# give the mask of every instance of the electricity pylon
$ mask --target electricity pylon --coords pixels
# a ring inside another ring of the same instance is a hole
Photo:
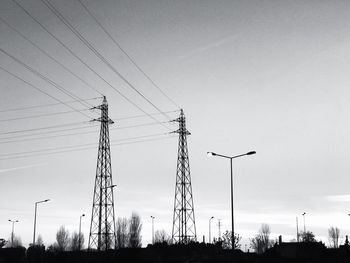
[[[177,163],[176,184],[175,191],[174,210],[173,219],[172,238],[173,242],[178,243],[187,244],[192,241],[196,241],[196,231],[193,201],[191,179],[187,143],[187,135],[191,134],[186,128],[186,120],[182,109],[181,108],[180,117],[174,121],[179,122],[179,129],[173,133],[179,133],[178,156]]]
[[[96,173],[91,220],[88,249],[107,250],[115,247],[116,236],[115,229],[114,201],[113,194],[112,174],[111,165],[110,143],[109,134],[109,125],[114,123],[108,116],[108,104],[105,96],[104,96],[102,105],[94,108],[101,110],[101,117],[94,120],[101,123]]]

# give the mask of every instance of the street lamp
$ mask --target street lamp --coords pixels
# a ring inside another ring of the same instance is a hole
[[[234,216],[233,197],[233,175],[232,160],[236,158],[243,157],[243,156],[256,154],[256,152],[254,151],[250,151],[246,153],[234,156],[228,156],[219,154],[212,152],[207,152],[207,155],[210,156],[215,156],[222,157],[228,159],[230,159],[231,177],[231,220],[232,230],[231,232],[232,250],[234,250]]]
[[[305,222],[305,218],[306,212],[305,212],[301,215],[303,216],[304,230],[304,236],[306,232]]]
[[[296,215],[296,224],[297,238],[297,242],[299,242],[299,227],[298,218]]]
[[[81,221],[82,217],[85,217],[85,214],[83,214],[80,216],[79,225],[79,235],[78,239],[79,243],[78,246],[80,252],[81,249]]]
[[[11,242],[11,246],[13,247],[14,232],[14,224],[20,221],[16,220],[13,220],[9,219],[8,221],[12,223],[12,227]]]
[[[152,222],[152,244],[154,244],[154,221],[155,217],[153,216],[151,216]]]
[[[211,220],[215,218],[214,217],[213,215],[209,220],[209,243],[211,243]]]
[[[42,203],[50,201],[50,199],[45,199],[47,200],[43,200],[41,201],[35,202],[35,211],[34,222],[34,226],[33,241],[33,246],[35,246],[35,241],[36,227],[36,223],[37,209],[37,205],[40,203]]]

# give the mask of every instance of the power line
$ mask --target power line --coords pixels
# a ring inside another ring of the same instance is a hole
[[[0,66],[0,70],[1,69],[9,74],[25,83],[35,89],[42,93],[59,102],[83,115],[88,118],[91,119],[90,116],[87,115],[78,111],[73,107],[72,107],[68,104],[57,98],[53,96],[48,93],[37,87],[20,77],[11,72],[4,68],[5,67]],[[0,50],[1,52],[1,48]]]
[[[67,149],[92,145],[96,145],[98,143],[85,143],[87,144],[83,144],[68,146],[56,147],[43,149],[30,151],[21,152],[6,154],[0,154],[0,159],[3,156],[9,156],[22,155],[34,153],[38,153],[42,152],[58,150]]]
[[[0,133],[0,135],[11,134],[19,133],[24,132],[29,132],[39,130],[54,129],[52,128],[63,127],[72,126],[76,125],[90,123],[88,122],[75,122],[77,123],[72,123],[56,125],[43,127],[29,129],[21,130],[10,131],[6,132]]]
[[[112,119],[116,120],[123,120],[127,119],[140,118],[147,116],[148,115],[146,115],[136,115],[127,117],[115,118]],[[177,112],[180,110],[176,110],[174,111],[168,111],[163,113],[172,113]],[[156,115],[163,114],[158,112],[156,113],[150,113],[149,115]]]
[[[129,81],[96,49],[85,37],[81,35],[79,31],[61,14],[48,0],[41,0],[41,2],[47,6],[57,18],[59,18],[69,29],[74,34],[104,63],[117,75],[132,89],[157,110],[160,112],[163,112],[143,94]],[[170,120],[170,117],[165,114],[163,115]]]
[[[20,8],[32,19],[46,32],[65,48],[69,53],[77,59],[86,67],[97,76],[105,83],[114,90],[122,97],[131,104],[138,109],[147,115],[151,118],[156,121],[158,121],[158,120],[150,115],[144,110],[135,103],[121,92],[98,73],[85,62],[78,56],[66,45],[58,38],[53,34],[38,20],[32,15],[19,3],[15,0],[11,0]],[[171,129],[163,124],[160,124],[164,127],[169,130],[171,130]]]
[[[98,94],[102,95],[100,91],[99,91],[84,80],[67,67],[52,56],[47,52],[40,47],[15,28],[8,23],[2,18],[0,16],[0,20],[10,28],[18,34],[23,38],[30,43],[40,51],[52,60],[58,64],[67,71],[77,78],[87,86],[91,89],[98,93]]]
[[[42,132],[31,134],[27,134],[16,136],[14,136],[3,138],[0,137],[0,140],[28,137],[39,135],[45,135],[51,133],[63,132],[81,129],[93,128],[99,126],[97,125],[92,125],[94,126],[89,126],[79,127],[64,129],[54,130]],[[0,135],[6,134],[10,134],[24,132],[28,132],[39,130],[43,130],[62,127],[69,126],[73,125],[72,124],[64,124],[65,125],[60,125],[45,127],[38,128],[34,129],[24,130],[13,131],[4,133],[0,133]],[[147,126],[159,124],[158,122],[153,122],[155,123],[148,123],[129,126],[122,126],[114,128],[111,128],[110,130],[130,128],[137,127]],[[114,120],[122,120],[131,119],[139,117],[143,117],[147,115],[137,115],[133,116],[120,118]],[[84,123],[90,123],[88,122],[81,122]],[[160,113],[156,113],[154,114],[158,114]],[[168,122],[163,122],[166,123]]]
[[[66,89],[61,86],[47,77],[28,65],[26,64],[22,61],[5,50],[1,48],[0,47],[0,52],[4,53],[6,55],[15,61],[20,64],[31,72],[35,75],[42,79],[57,89],[71,98],[79,100],[80,103],[83,104],[83,100],[71,92],[66,90]],[[70,109],[75,109],[75,108],[70,106],[67,104],[65,104],[66,106],[72,108]],[[84,115],[90,119],[91,119],[91,117],[85,114],[82,115]],[[92,107],[91,103],[90,106],[88,103],[88,108]],[[87,106],[85,105],[84,105],[85,107]]]
[[[160,124],[157,122],[153,122],[151,123],[138,124],[129,126],[122,126],[109,129],[111,130],[116,130],[130,128],[140,127],[149,126]],[[170,123],[167,121],[163,122],[160,123]]]
[[[106,29],[98,20],[97,18],[81,0],[77,0],[84,8],[86,11],[94,20],[99,26],[114,43],[124,54],[139,71],[150,81],[150,83],[162,93],[175,107],[180,108],[175,101],[168,96],[151,78],[136,62],[127,52],[120,44]]]
[[[71,128],[65,129],[51,130],[43,132],[27,134],[23,134],[21,135],[8,137],[2,138],[0,138],[0,140],[6,140],[10,139],[11,140],[17,138],[25,138],[40,135],[44,135],[51,134],[68,131],[72,131],[76,130],[87,129],[94,128],[98,126],[98,124],[96,124],[92,126],[87,126]]]
[[[0,110],[0,113],[3,112],[19,111],[24,110],[39,108],[45,107],[49,107],[53,106],[62,105],[62,103],[52,103],[50,104],[36,105],[25,107],[17,108],[13,108]],[[83,99],[80,101],[89,101],[99,99],[102,97],[95,97],[97,98]],[[73,100],[69,101],[65,101],[64,103],[70,104],[71,103],[75,103],[79,101],[80,100]]]
[[[88,131],[86,132],[73,133],[65,134],[60,134],[56,135],[46,136],[31,138],[25,138],[26,137],[35,136],[33,135],[19,136],[16,138],[22,138],[24,137],[24,139],[12,140],[16,137],[0,138],[0,145],[1,144],[13,143],[18,142],[33,141],[38,140],[55,138],[62,137],[72,136],[79,135],[96,133],[96,131]],[[138,127],[150,126],[158,124],[159,123],[148,123],[144,124],[135,125],[127,126],[123,126],[110,129],[111,131],[116,130],[133,128]],[[5,140],[3,139],[10,139],[10,141],[1,141],[1,140]],[[41,134],[47,134],[48,132],[44,133]],[[89,127],[84,127],[87,128],[91,128]]]
[[[70,152],[79,151],[90,149],[94,149],[97,147],[88,145],[95,145],[98,143],[90,143],[88,144],[83,144],[74,146],[62,147],[52,148],[43,150],[17,153],[19,156],[17,156],[14,154],[7,156],[1,157],[1,154],[0,156],[0,160],[16,159],[21,158],[31,157],[38,156],[55,154],[62,153]],[[175,138],[177,136],[168,136],[170,137],[165,137],[149,139],[133,141],[132,142],[112,143],[111,146],[125,145],[129,144],[133,144],[145,142],[162,140]],[[44,152],[45,150],[50,152]],[[73,148],[73,147],[77,147],[78,148]]]
[[[4,122],[20,120],[27,119],[37,118],[51,116],[66,114],[79,111],[79,112],[88,111],[91,109],[84,109],[82,110],[76,110],[60,112],[50,113],[41,114],[28,116],[20,117],[5,119],[0,119],[0,122]]]

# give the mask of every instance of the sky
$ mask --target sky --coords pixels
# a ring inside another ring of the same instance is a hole
[[[163,92],[157,88],[147,79],[89,15],[78,0],[53,0],[49,1],[89,43],[96,50],[118,71],[118,75],[81,42],[40,0],[1,0],[0,5],[0,123],[0,237],[9,238],[11,230],[9,219],[19,220],[14,229],[26,246],[31,242],[33,231],[34,202],[48,198],[52,201],[38,205],[37,234],[41,234],[45,244],[54,243],[56,230],[63,224],[70,232],[78,230],[80,214],[85,214],[81,228],[87,241],[90,223],[99,131],[98,123],[89,121],[98,117],[99,111],[88,109],[100,105],[102,93],[108,99],[110,116],[115,122],[110,128],[111,149],[116,217],[130,217],[133,211],[139,214],[143,223],[142,238],[144,247],[151,242],[151,216],[155,216],[155,229],[171,233],[174,197],[178,138],[168,133],[177,129],[176,123],[168,121],[178,117],[180,107],[184,110],[189,132],[188,145],[198,240],[208,239],[208,222],[212,215],[212,236],[218,237],[217,219],[221,219],[223,231],[230,228],[230,168],[228,159],[207,158],[206,151],[212,151],[226,155],[235,155],[255,150],[258,154],[233,160],[235,229],[243,238],[243,244],[256,234],[262,223],[270,224],[273,238],[281,234],[286,241],[296,238],[296,216],[301,230],[305,211],[305,228],[327,243],[327,229],[331,226],[340,227],[342,237],[350,233],[348,174],[350,165],[347,159],[349,144],[349,104],[350,22],[348,18],[349,1],[160,1],[81,0],[123,49]],[[84,103],[57,103],[73,101],[67,91],[82,99],[89,99]],[[125,80],[138,90],[153,106],[132,89]],[[168,113],[148,116],[158,110]]]

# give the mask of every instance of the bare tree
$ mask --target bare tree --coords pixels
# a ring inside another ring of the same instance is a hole
[[[267,224],[263,224],[261,225],[260,234],[263,242],[263,246],[264,252],[272,245],[272,241],[270,241],[270,235],[271,231],[270,230],[270,226]]]
[[[329,238],[330,247],[334,248],[338,248],[339,246],[340,230],[339,228],[331,226],[328,230],[328,234]]]
[[[37,238],[36,245],[39,246],[44,246],[42,236],[39,234]]]
[[[70,242],[69,234],[68,230],[66,230],[64,226],[61,226],[57,232],[56,235],[57,246],[58,250],[63,251],[67,250],[68,247]]]
[[[81,232],[80,234],[80,238],[79,239],[79,234],[77,232],[73,232],[71,237],[70,244],[70,249],[74,251],[77,251],[83,248],[84,242],[84,236]],[[80,241],[80,245],[79,243]]]
[[[226,230],[223,234],[221,238],[222,243],[222,247],[225,249],[232,249],[232,231],[230,231]],[[234,236],[234,249],[239,249],[241,248],[241,244],[238,243],[240,242],[242,237],[237,233],[235,233]]]
[[[270,232],[271,234],[270,228],[268,224],[262,224],[258,234],[252,239],[250,241],[250,246],[256,253],[260,254],[265,252],[273,245],[273,241],[271,240],[270,239]]]
[[[0,239],[0,248],[4,247],[7,243],[7,241],[5,239],[1,238]]]
[[[138,214],[137,214],[133,212],[131,217],[129,221],[129,240],[128,245],[129,247],[134,248],[141,247],[142,243],[141,242],[141,229],[142,227],[141,220]]]
[[[155,243],[162,243],[171,244],[171,238],[169,234],[167,234],[165,230],[157,230],[155,233]]]
[[[112,235],[110,234],[111,230],[111,224],[107,224],[106,227],[107,227],[103,234],[101,236],[101,250],[107,250],[112,248],[115,240],[114,239],[114,235]]]
[[[316,238],[315,240],[315,236],[311,231],[307,231],[302,233],[301,234],[301,238],[302,242],[317,242]]]
[[[263,247],[264,247],[262,239],[260,235],[258,233],[254,238],[250,239],[250,247],[258,254],[262,254],[264,251]]]
[[[16,235],[13,235],[13,243],[12,240],[12,236],[9,238],[6,244],[6,247],[20,247],[22,246],[22,242],[20,237]]]
[[[128,243],[129,236],[128,227],[128,220],[125,218],[119,218],[117,219],[116,228],[116,248],[123,248],[127,247]]]

